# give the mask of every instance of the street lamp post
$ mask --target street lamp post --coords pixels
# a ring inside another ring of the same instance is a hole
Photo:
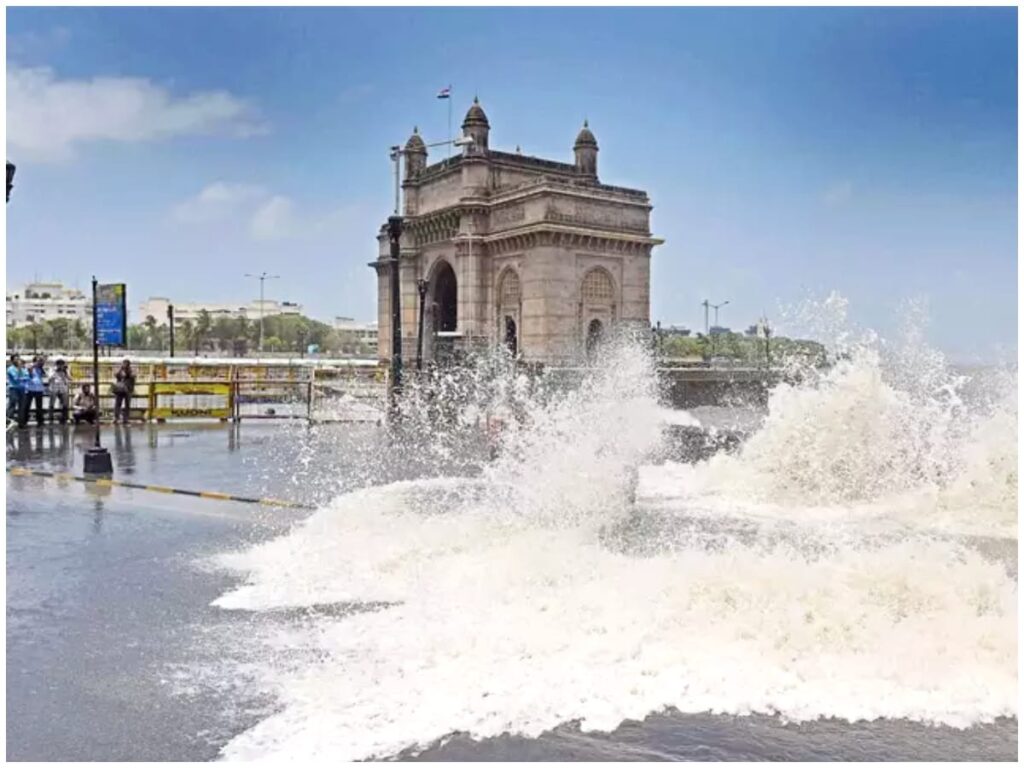
[[[391,330],[391,351],[392,355],[390,396],[392,413],[397,415],[397,400],[402,384],[402,354],[400,288],[400,241],[402,229],[402,218],[396,214],[388,218],[388,229],[390,244],[390,288],[392,325]]]
[[[728,300],[717,305],[713,304],[711,306],[715,312],[715,327],[719,326],[719,309],[724,306],[730,303]]]
[[[393,416],[397,416],[397,402],[402,383],[401,322],[400,289],[400,241],[403,223],[400,213],[401,208],[400,191],[401,187],[400,172],[400,162],[405,150],[399,145],[395,145],[390,148],[390,158],[394,163],[394,213],[388,220],[388,232],[390,244],[390,266],[391,327],[391,381],[389,389],[390,410]],[[446,145],[463,146],[473,143],[472,137],[465,136],[458,139],[426,144],[427,148]]]
[[[175,352],[175,347],[174,342],[175,338],[174,315],[174,308],[172,304],[169,304],[167,310],[169,325],[169,337],[170,357],[174,358]]]
[[[94,446],[87,451],[84,457],[84,472],[88,474],[112,474],[112,459],[108,450],[101,446],[100,433],[100,425],[101,413],[100,409],[98,352],[99,348],[97,314],[97,281],[94,275],[92,282],[92,306],[93,324],[92,332],[93,340],[93,376],[94,396],[96,405],[95,412],[96,419],[94,437]]]
[[[417,282],[417,286],[419,295],[419,318],[417,342],[417,371],[422,370],[422,361],[424,322],[425,299],[429,286],[429,281],[421,277]]]
[[[244,276],[251,278],[258,279],[260,283],[259,332],[259,341],[258,350],[261,355],[263,351],[264,333],[264,284],[266,279],[280,279],[279,275],[270,275],[264,271],[260,275],[248,274]]]

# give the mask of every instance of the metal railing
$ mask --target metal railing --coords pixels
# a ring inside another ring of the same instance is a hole
[[[129,419],[160,422],[176,419],[209,419],[239,421],[249,419],[305,419],[311,421],[379,421],[383,413],[387,381],[385,369],[374,365],[339,367],[318,367],[265,362],[240,364],[197,361],[133,362],[136,381],[129,405]],[[112,413],[115,397],[112,389],[119,360],[104,360],[99,363],[99,391],[97,395],[102,416],[107,419]],[[68,366],[72,381],[72,400],[82,384],[92,384],[92,361],[84,358],[69,358]]]

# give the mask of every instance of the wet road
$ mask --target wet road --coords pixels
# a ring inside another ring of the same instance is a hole
[[[290,614],[259,616],[214,610],[209,604],[233,584],[231,576],[198,566],[204,557],[279,534],[301,516],[301,512],[35,478],[7,477],[7,758],[15,760],[214,760],[223,744],[273,710],[271,695],[246,685],[242,640],[260,625],[298,620]],[[581,734],[571,723],[533,740],[507,736],[476,743],[459,735],[418,755],[422,759],[534,760],[789,759],[817,760],[1016,759],[1017,723],[1012,719],[963,731],[892,721],[854,724],[826,721],[794,726],[770,718],[666,714],[624,724],[612,734]],[[315,504],[354,484],[384,480],[387,472],[375,464],[380,436],[371,426],[311,433],[294,426],[262,424],[242,427],[135,427],[103,430],[115,462],[115,478],[194,489],[287,498]],[[92,443],[92,432],[43,428],[8,436],[8,464],[80,473],[82,452]],[[331,455],[329,467],[310,468],[310,455]]]

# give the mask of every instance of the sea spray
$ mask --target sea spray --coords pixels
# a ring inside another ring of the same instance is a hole
[[[338,497],[284,537],[218,559],[243,581],[215,602],[221,608],[269,615],[281,608],[311,609],[305,620],[273,622],[267,634],[252,638],[252,658],[263,666],[263,689],[276,691],[279,710],[225,746],[228,758],[353,759],[390,756],[461,731],[478,738],[509,732],[533,736],[570,720],[601,731],[671,706],[684,712],[775,713],[788,720],[904,718],[963,727],[1016,713],[1016,569],[943,532],[943,517],[971,518],[983,536],[1015,536],[1016,478],[1001,476],[1016,459],[1016,405],[995,396],[980,416],[935,387],[901,388],[888,353],[871,343],[846,346],[835,367],[773,393],[766,423],[739,454],[692,466],[646,467],[642,475],[640,504],[627,504],[628,468],[657,450],[659,412],[649,362],[641,351],[623,346],[574,388],[528,387],[511,368],[497,387],[484,374],[456,403],[450,429],[471,435],[479,419],[506,406],[509,413],[498,458],[464,477],[441,477],[359,489]],[[640,535],[659,536],[659,545],[637,555],[608,534],[625,521]],[[441,430],[427,455],[450,456],[461,438]],[[655,505],[675,537],[647,524]],[[990,510],[980,511],[976,498],[989,498]]]

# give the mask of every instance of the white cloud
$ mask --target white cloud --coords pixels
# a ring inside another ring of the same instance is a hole
[[[174,222],[192,225],[210,226],[218,223],[257,241],[292,239],[313,239],[332,236],[351,229],[368,215],[362,206],[346,206],[315,210],[303,210],[288,196],[276,193],[261,185],[222,181],[216,181],[206,186],[197,194],[174,206],[171,211],[171,218]]]
[[[301,229],[296,219],[294,203],[288,198],[280,195],[275,195],[259,206],[251,216],[249,224],[249,230],[252,237],[259,240],[281,239],[301,233]]]
[[[10,67],[7,76],[7,114],[8,148],[10,156],[28,160],[53,161],[70,158],[80,144],[98,141],[144,142],[188,135],[225,134],[240,138],[266,132],[249,104],[225,91],[208,91],[176,96],[163,87],[143,78],[99,77],[88,80],[58,79],[52,69]]]
[[[171,213],[175,219],[182,222],[208,222],[232,217],[267,198],[269,194],[266,189],[258,185],[222,182],[216,182],[207,186],[195,196],[178,204]]]

